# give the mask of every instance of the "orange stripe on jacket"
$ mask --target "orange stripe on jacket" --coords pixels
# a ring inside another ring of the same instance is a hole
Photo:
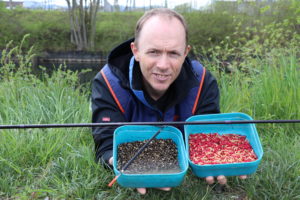
[[[101,73],[109,89],[109,90],[113,97],[119,108],[124,115],[125,111],[122,106],[113,90],[106,76],[102,70],[101,69]]]
[[[206,74],[206,70],[207,69],[203,68],[203,71],[199,87],[197,94],[197,97],[196,97],[194,105],[192,110],[192,114],[194,115],[196,111],[196,107],[197,107],[201,92],[204,80],[205,74]]]

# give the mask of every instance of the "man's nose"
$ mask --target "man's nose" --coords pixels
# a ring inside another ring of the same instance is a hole
[[[157,63],[157,67],[158,67],[163,70],[164,69],[165,69],[169,68],[170,64],[170,61],[167,54],[162,54],[159,58],[158,62]]]

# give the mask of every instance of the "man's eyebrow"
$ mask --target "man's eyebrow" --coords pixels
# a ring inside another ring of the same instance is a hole
[[[153,51],[159,52],[163,52],[165,50],[163,49],[152,47],[148,49],[147,48],[146,52]],[[170,54],[175,54],[182,55],[182,53],[178,50],[173,49],[165,51],[169,54],[172,53]]]
[[[180,53],[180,51],[176,50],[171,50],[167,52],[174,53]]]
[[[168,51],[168,53],[175,54],[182,55],[182,53],[180,51],[176,50],[172,50]]]
[[[150,49],[146,49],[146,52],[154,51],[158,52],[162,52],[163,51],[157,48],[148,48]]]
[[[160,48],[153,47],[149,47],[151,48],[148,48],[148,50],[160,50]]]

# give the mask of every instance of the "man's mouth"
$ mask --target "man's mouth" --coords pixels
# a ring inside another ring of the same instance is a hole
[[[169,79],[170,75],[166,74],[159,74],[155,73],[153,74],[156,79],[160,81],[167,81],[165,80]]]

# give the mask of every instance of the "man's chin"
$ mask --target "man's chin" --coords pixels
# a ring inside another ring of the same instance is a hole
[[[151,87],[151,91],[152,95],[150,94],[151,96],[155,96],[161,98],[159,97],[164,96],[162,95],[166,92],[170,85],[168,84],[159,84],[155,83],[157,84],[152,84]]]
[[[159,87],[161,88],[154,88],[154,92],[157,94],[162,96],[167,90],[169,88],[164,87],[164,88]]]

